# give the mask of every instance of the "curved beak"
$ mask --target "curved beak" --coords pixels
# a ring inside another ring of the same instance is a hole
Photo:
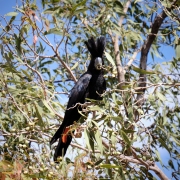
[[[103,64],[102,63],[102,58],[98,57],[95,59],[95,64],[94,65],[96,69],[97,70],[101,70]]]

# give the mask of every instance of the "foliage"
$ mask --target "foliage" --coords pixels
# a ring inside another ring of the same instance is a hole
[[[26,0],[20,6],[16,6],[16,10],[1,17],[1,30],[0,91],[0,129],[3,140],[0,145],[1,159],[0,165],[2,178],[45,179],[98,179],[154,179],[158,176],[162,179],[164,173],[158,168],[159,162],[164,168],[171,169],[172,177],[178,179],[179,171],[180,133],[179,72],[180,60],[179,24],[180,20],[178,2],[173,5],[173,10],[171,10],[172,1],[133,1],[125,11],[128,1],[107,0],[99,1],[94,0],[90,1],[66,0],[62,1],[52,0],[43,0],[39,2]],[[108,89],[103,95],[103,102],[93,101],[85,105],[82,112],[84,122],[82,126],[78,123],[73,126],[77,129],[76,137],[81,137],[81,131],[83,135],[79,141],[74,138],[71,149],[65,158],[61,159],[58,165],[52,161],[54,148],[50,149],[49,144],[50,139],[62,120],[69,93],[75,82],[85,70],[90,58],[83,42],[92,36],[96,37],[101,35],[106,36],[107,41],[105,65],[106,77]],[[140,52],[147,38],[151,33],[151,29],[154,19],[164,10],[168,16],[163,22],[156,37],[151,46],[147,70],[139,66]],[[119,37],[118,49],[122,66],[125,72],[123,85],[119,89],[118,71],[116,58],[115,43],[115,37]],[[166,49],[176,52],[173,58],[169,61],[158,64],[156,59],[164,57]],[[139,78],[143,73],[147,79],[145,88],[138,85]],[[169,153],[168,165],[163,159],[159,151],[164,149]],[[138,94],[143,94],[143,103],[137,100]],[[157,173],[156,177],[153,172]],[[95,115],[91,114],[95,111]]]

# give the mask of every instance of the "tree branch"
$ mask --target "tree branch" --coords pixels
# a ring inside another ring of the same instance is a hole
[[[141,50],[141,48],[140,48],[136,50],[133,54],[131,58],[124,68],[125,71],[129,69],[130,65],[131,66],[137,55]]]
[[[74,82],[77,82],[77,80],[70,68],[61,58],[58,52],[59,51],[56,51],[53,47],[53,49],[56,54],[56,56],[61,63],[67,70],[71,76]]]
[[[162,180],[168,180],[168,178],[159,168],[153,161],[145,161],[137,159],[132,156],[126,156],[122,154],[120,155],[118,155],[117,158],[121,161],[125,161],[133,163],[138,164],[145,166],[150,170],[154,171],[158,177]],[[73,143],[70,144],[74,147],[80,148],[78,149],[84,150],[86,153],[91,152],[92,154],[92,151],[87,150],[89,149],[84,148],[81,146],[77,144]],[[95,150],[95,153],[102,153],[98,150]]]
[[[161,14],[156,17],[152,25],[151,32],[148,36],[148,37],[143,46],[141,52],[140,64],[139,65],[140,69],[146,70],[147,68],[147,57],[152,44],[156,37],[160,27],[162,24],[164,20],[167,16],[167,10],[171,10],[173,7],[173,6],[177,1],[178,0],[174,0],[172,3],[171,8],[169,9],[164,9],[161,13]],[[139,82],[138,87],[146,87],[146,75],[144,74],[140,74],[138,82]],[[139,105],[142,105],[144,101],[143,102],[143,98],[145,91],[145,90],[146,89],[138,91],[141,93],[138,93],[136,101],[139,101],[137,100],[142,99],[142,101],[140,101]]]
[[[121,83],[125,81],[125,75],[124,77],[125,73],[124,68],[123,69],[120,57],[119,46],[119,37],[116,33],[116,35],[113,39],[114,45],[115,57],[117,69],[118,76],[118,80],[120,84],[119,86],[121,90],[121,86],[122,87],[124,83]],[[128,0],[126,4],[123,11],[124,13],[125,14],[126,14],[129,6],[130,6],[131,0]],[[124,16],[121,16],[118,23],[119,27],[123,26],[122,25],[123,19],[124,21]]]

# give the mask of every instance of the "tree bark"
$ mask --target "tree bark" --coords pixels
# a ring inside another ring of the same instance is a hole
[[[140,69],[145,70],[147,69],[147,57],[152,44],[156,37],[160,27],[162,24],[164,20],[167,16],[167,11],[170,11],[173,7],[174,4],[176,4],[177,0],[174,0],[172,3],[171,8],[167,9],[164,9],[161,14],[157,15],[153,23],[151,28],[151,32],[148,36],[148,37],[143,46],[141,52],[140,62],[139,67]],[[146,75],[144,74],[140,74],[138,82],[138,88],[139,86],[141,90],[137,91],[139,92],[136,99],[136,103],[138,100],[138,104],[141,105],[142,105],[144,101],[143,99],[146,88],[143,87],[146,87]],[[142,90],[141,88],[142,86]]]
[[[117,34],[114,39],[114,45],[115,57],[117,70],[118,78],[119,86],[121,90],[122,88],[122,87],[125,81],[125,71],[122,65],[120,57],[119,46],[119,37]],[[125,7],[124,8],[123,12],[126,14],[128,10],[129,5],[130,7],[131,0],[128,0],[126,3]],[[124,16],[121,16],[118,23],[119,27],[123,26],[122,25],[123,19],[124,21]]]

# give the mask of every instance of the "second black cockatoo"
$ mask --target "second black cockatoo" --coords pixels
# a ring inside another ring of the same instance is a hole
[[[102,100],[101,94],[106,90],[106,82],[103,76],[104,71],[103,71],[102,67],[104,64],[103,58],[103,54],[105,47],[105,39],[104,37],[100,37],[95,42],[94,38],[92,38],[88,39],[85,43],[91,55],[91,60],[87,71],[82,75],[81,76],[71,91],[69,98],[69,99],[62,124],[54,135],[50,142],[50,146],[51,145],[59,139],[59,142],[55,150],[54,159],[54,161],[57,161],[57,157],[60,156],[64,156],[66,153],[67,149],[70,144],[72,140],[72,133],[74,132],[69,132],[70,126],[75,122],[73,121],[78,121],[82,115],[77,111],[82,109],[81,108],[81,107],[75,104],[79,103],[83,104],[86,100],[86,98],[97,100]]]

